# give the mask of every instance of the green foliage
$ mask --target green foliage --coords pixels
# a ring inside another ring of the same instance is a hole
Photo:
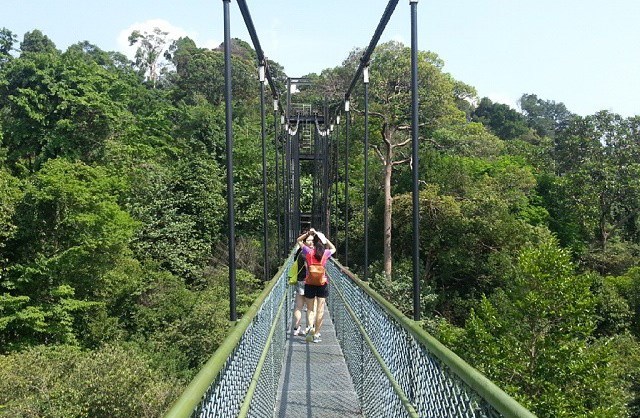
[[[176,73],[170,77],[176,88],[173,93],[177,101],[183,100],[191,105],[200,96],[204,97],[211,105],[216,106],[224,103],[224,55],[221,48],[213,50],[206,48],[198,48],[190,38],[181,38],[170,46],[168,56],[176,68]],[[255,53],[247,43],[234,38],[232,42],[232,95],[239,105],[233,109],[235,113],[248,104],[256,103],[258,96],[258,86],[255,73]]]
[[[13,321],[2,333],[3,345],[22,344],[48,340],[70,343],[78,338],[73,322],[79,313],[98,306],[97,288],[103,290],[101,286],[114,265],[128,257],[128,242],[133,234],[135,224],[128,215],[120,209],[116,201],[119,184],[117,180],[107,176],[103,170],[58,159],[48,161],[29,184],[16,213],[16,232],[7,245],[9,266],[6,275],[0,282],[1,289],[16,297],[27,296],[26,305],[20,307],[18,312],[29,313],[27,321]],[[22,334],[22,326],[29,330]]]
[[[140,296],[130,325],[134,331],[135,338],[147,352],[153,353],[153,360],[157,367],[175,376],[192,377],[193,370],[203,362],[217,347],[226,328],[224,313],[218,298],[206,300],[199,294],[188,289],[180,279],[167,273],[160,273],[151,277],[147,288]],[[192,346],[190,342],[205,340]],[[203,313],[208,316],[207,321],[203,321]]]
[[[8,29],[4,27],[0,30],[0,65],[12,58],[11,53],[14,49],[14,45],[17,41],[17,35],[14,34]]]
[[[473,122],[474,123],[458,124],[441,128],[437,130],[433,133],[433,139],[439,146],[443,147],[447,154],[463,157],[469,157],[490,158],[501,154],[505,147],[504,142],[500,140],[485,129],[483,125]]]
[[[68,52],[61,54],[57,52],[45,53],[34,52],[18,59],[12,60],[2,67],[0,74],[0,104],[6,109],[0,114],[5,132],[4,142],[8,150],[9,161],[16,172],[35,171],[47,159],[61,156],[93,162],[102,155],[104,143],[116,130],[124,110],[120,102],[123,83],[114,72],[85,57],[84,52],[71,48]]]
[[[526,134],[529,130],[524,118],[522,115],[505,104],[497,103],[493,103],[488,97],[483,97],[472,115],[472,119],[485,125],[490,128],[493,133],[502,139],[507,140],[513,140]]]
[[[482,293],[490,293],[500,285],[505,272],[512,268],[517,252],[524,246],[549,234],[544,227],[547,217],[546,210],[538,204],[535,189],[536,182],[530,167],[513,157],[504,157],[489,159],[443,155],[435,152],[420,161],[425,167],[425,178],[430,180],[420,193],[420,257],[427,283],[441,290],[437,311],[456,322],[468,315],[469,304],[465,299],[473,300]],[[410,257],[410,245],[412,234],[412,197],[408,193],[396,197],[394,204],[393,248],[399,257]]]
[[[540,137],[549,137],[554,138],[557,133],[567,128],[570,120],[576,116],[569,111],[563,103],[557,103],[553,101],[539,99],[535,94],[523,94],[519,100],[519,104],[529,127],[533,128]]]
[[[132,189],[131,197],[127,206],[130,212],[142,225],[138,231],[133,246],[138,257],[143,260],[152,260],[164,268],[192,282],[196,281],[210,255],[212,240],[219,237],[222,219],[215,214],[223,213],[224,203],[221,194],[222,185],[218,168],[210,161],[199,158],[179,162],[169,169],[158,164],[147,163],[145,169],[132,173],[131,183]]]
[[[625,415],[626,391],[616,384],[617,378],[613,363],[616,352],[604,341],[595,341],[591,338],[596,326],[596,299],[590,289],[594,280],[593,276],[576,274],[568,253],[558,247],[553,239],[522,251],[517,267],[504,290],[482,300],[467,322],[461,335],[454,332],[444,332],[443,337],[458,338],[454,345],[470,363],[494,380],[539,416],[550,417],[573,416],[616,417]]]
[[[140,74],[145,75],[151,82],[153,89],[157,85],[159,74],[159,61],[163,54],[165,46],[168,42],[167,38],[168,32],[162,31],[159,27],[154,27],[151,33],[144,31],[142,34],[139,30],[135,30],[128,36],[129,46],[138,45],[135,56],[135,63],[139,70]]]
[[[0,279],[4,274],[4,270],[6,261],[4,249],[7,241],[14,235],[17,228],[13,221],[13,217],[16,211],[18,202],[22,199],[23,192],[20,181],[16,178],[10,175],[7,171],[0,169],[0,257]]]
[[[22,54],[39,53],[54,53],[58,52],[56,49],[55,44],[51,41],[49,37],[45,35],[39,30],[35,29],[35,30],[28,32],[24,34],[23,40],[20,44],[20,50]]]
[[[556,136],[556,158],[559,176],[547,175],[542,193],[552,218],[551,226],[558,234],[564,244],[580,250],[578,255],[583,256],[587,266],[604,274],[619,274],[636,263],[638,251],[638,238],[636,222],[638,208],[640,204],[639,160],[640,154],[637,138],[638,118],[624,119],[608,112],[601,112],[595,115],[582,118],[574,118],[567,128]]]
[[[631,329],[636,338],[640,338],[640,268],[636,267],[633,267],[620,276],[611,276],[606,278],[605,284],[609,285],[615,288],[615,293],[623,297],[630,312],[631,318]]]
[[[410,54],[410,48],[394,41],[379,44],[372,56],[370,66],[371,70],[371,84],[370,88],[371,112],[379,112],[386,116],[391,128],[409,124],[411,115]],[[464,114],[457,107],[456,102],[457,98],[455,88],[459,87],[451,77],[442,71],[444,63],[435,53],[420,51],[418,55],[418,64],[420,121],[425,132],[430,132],[439,127],[449,125],[464,120]],[[361,94],[355,95],[360,101]]]
[[[609,277],[603,278],[598,276],[595,281],[592,289],[597,299],[596,311],[598,323],[597,326],[597,334],[601,336],[614,336],[618,334],[625,334],[631,328],[632,312],[628,302],[620,291],[622,286],[619,286],[621,282],[620,278]]]
[[[370,284],[373,289],[407,316],[413,318],[413,267],[411,259],[403,259],[395,261],[393,274],[390,280],[382,273],[383,269],[379,262],[375,262],[369,267],[372,274],[370,280]],[[421,282],[420,293],[420,308],[421,312],[433,312],[437,299],[437,295],[428,283]]]
[[[631,398],[628,404],[628,415],[632,417],[636,417],[640,416],[640,343],[637,337],[626,334],[620,334],[604,342],[610,345],[616,354],[612,361],[613,367],[620,380],[618,384],[623,387],[628,388],[631,394]]]
[[[29,417],[36,416],[59,417],[158,417],[169,407],[171,401],[177,396],[179,387],[174,379],[168,378],[151,367],[145,355],[132,347],[112,345],[90,352],[84,352],[69,346],[37,346],[22,352],[0,357],[0,417]]]
[[[220,269],[206,272],[200,291],[189,289],[180,279],[167,273],[156,274],[149,283],[149,287],[141,295],[131,326],[136,329],[135,338],[146,351],[153,353],[154,365],[172,375],[191,379],[195,373],[209,358],[225,338],[229,330],[229,314],[228,269]],[[240,316],[249,308],[261,290],[261,282],[253,275],[239,268],[236,273],[238,294],[236,299],[237,311]]]

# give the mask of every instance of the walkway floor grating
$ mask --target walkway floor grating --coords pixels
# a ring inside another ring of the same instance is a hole
[[[318,343],[306,342],[304,336],[293,336],[290,332],[288,337],[285,352],[285,359],[279,383],[279,393],[274,416],[282,418],[302,418],[337,417],[346,418],[363,416],[357,396],[340,347],[335,334],[335,330],[328,311],[325,310],[324,323],[321,331],[322,341]]]

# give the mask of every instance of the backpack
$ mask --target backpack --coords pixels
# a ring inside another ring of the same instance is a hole
[[[322,286],[326,284],[325,269],[325,265],[327,258],[325,253],[320,261],[315,258],[314,253],[309,253],[306,255],[307,265],[307,271],[306,284],[317,286]]]
[[[300,250],[298,250],[295,256],[294,262],[292,264],[288,272],[288,279],[289,277],[288,283],[291,285],[296,285],[298,281],[301,281],[305,279],[306,272],[305,263],[305,257],[302,255]]]
[[[292,265],[289,270],[288,273],[288,282],[290,285],[294,285],[297,283],[298,269],[298,263],[296,259]]]

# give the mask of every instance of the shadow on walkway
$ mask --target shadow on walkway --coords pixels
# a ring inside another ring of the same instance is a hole
[[[274,416],[281,417],[299,418],[306,417],[337,417],[346,418],[363,416],[357,396],[341,349],[336,338],[335,330],[327,308],[324,315],[324,323],[321,331],[322,341],[318,343],[306,342],[304,336],[294,336],[289,333],[285,350],[285,359],[279,383],[279,393]]]

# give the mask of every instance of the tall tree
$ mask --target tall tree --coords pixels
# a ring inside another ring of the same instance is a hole
[[[572,209],[566,209],[581,212],[584,225],[585,239],[589,242],[594,238],[601,250],[606,250],[608,243],[614,235],[625,239],[625,230],[636,217],[640,207],[640,152],[639,139],[640,117],[624,119],[618,115],[603,111],[591,116],[575,119],[556,140],[556,148],[560,181],[566,184],[569,193]]]
[[[483,97],[472,115],[472,120],[483,123],[486,126],[496,135],[502,139],[507,140],[513,140],[525,134],[529,131],[523,116],[519,113],[505,104],[497,103],[493,103],[488,97]]]
[[[151,33],[144,31],[134,30],[128,38],[129,44],[131,46],[138,44],[135,56],[135,63],[142,74],[146,75],[147,79],[151,81],[153,88],[155,88],[159,77],[159,63],[168,42],[167,36],[169,32],[163,31],[156,26]]]
[[[399,43],[391,41],[378,46],[372,56],[370,65],[371,73],[371,114],[378,119],[373,124],[381,143],[371,146],[382,163],[383,177],[384,221],[383,237],[384,271],[387,278],[391,278],[392,268],[392,176],[395,167],[410,163],[410,156],[404,149],[411,141],[410,129],[411,101],[410,49]],[[420,51],[418,59],[420,122],[420,135],[423,139],[440,126],[464,122],[465,114],[457,108],[455,82],[449,75],[442,72],[443,62],[433,53]]]
[[[539,98],[534,94],[523,94],[519,100],[519,105],[529,126],[535,130],[539,136],[544,137],[546,136],[554,138],[556,134],[566,128],[571,120],[575,115],[570,112],[563,103],[556,103],[555,101],[543,100]]]
[[[0,115],[4,128],[4,142],[8,150],[8,162],[17,170],[35,171],[47,158],[63,156],[94,162],[102,154],[104,142],[112,136],[123,119],[124,105],[127,88],[114,68],[105,68],[76,48],[71,48],[63,54],[57,52],[43,53],[34,51],[12,60],[2,67],[1,77],[5,80],[0,86],[0,103],[5,109]]]
[[[21,54],[36,53],[54,53],[58,52],[55,45],[48,36],[45,35],[38,29],[25,33],[23,40],[20,45]]]
[[[14,49],[14,45],[17,41],[17,35],[13,34],[13,32],[8,29],[4,27],[0,29],[0,65],[7,61],[11,58],[11,53]]]
[[[62,159],[49,160],[34,177],[18,207],[16,218],[16,232],[8,242],[7,253],[10,265],[0,281],[0,290],[3,294],[1,313],[0,345],[6,348],[47,342],[75,343],[83,338],[76,328],[84,312],[98,307],[102,293],[111,287],[109,272],[129,257],[128,245],[136,225],[128,214],[123,211],[116,202],[121,182],[117,179],[106,175],[103,169],[90,167],[82,163],[72,163]]]
[[[5,275],[4,271],[6,267],[6,251],[5,249],[7,241],[15,234],[16,226],[13,219],[16,213],[17,206],[23,194],[20,182],[18,179],[10,175],[8,171],[3,168],[0,168],[0,276]]]

